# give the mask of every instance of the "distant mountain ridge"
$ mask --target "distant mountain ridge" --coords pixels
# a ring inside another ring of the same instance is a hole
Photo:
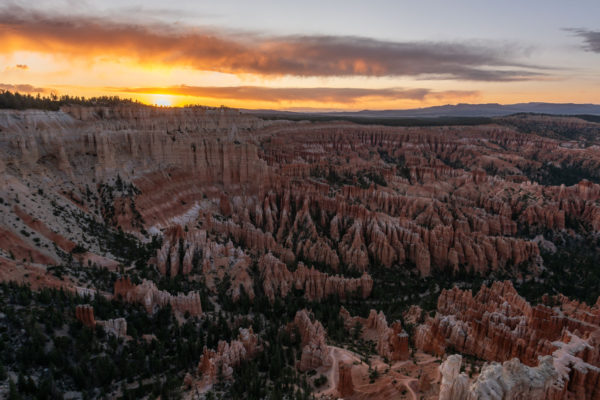
[[[532,102],[504,105],[496,103],[478,104],[464,104],[436,106],[423,108],[400,110],[366,110],[351,112],[297,112],[270,110],[244,110],[245,112],[261,114],[302,115],[300,114],[328,116],[374,118],[425,118],[448,117],[498,117],[521,113],[547,114],[554,115],[600,115],[600,105],[594,104],[559,103]]]

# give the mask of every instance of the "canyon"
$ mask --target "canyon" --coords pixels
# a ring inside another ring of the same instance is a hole
[[[413,127],[259,118],[233,109],[201,107],[165,108],[125,104],[108,107],[66,106],[59,111],[0,110],[0,281],[25,285],[35,291],[51,290],[81,299],[64,314],[95,335],[98,326],[120,341],[168,356],[174,369],[154,375],[154,382],[167,382],[168,373],[182,397],[199,400],[215,393],[230,398],[244,389],[249,393],[311,393],[319,398],[375,399],[600,398],[600,293],[595,266],[600,258],[600,148],[598,144],[555,136],[550,131],[597,129],[597,123],[565,117],[527,117],[517,125],[510,118],[479,125],[417,126]],[[161,363],[150,357],[144,363],[159,371]],[[179,364],[172,360],[174,353],[187,355]],[[178,336],[174,351],[168,335]],[[270,368],[266,360],[276,360],[277,368]]]

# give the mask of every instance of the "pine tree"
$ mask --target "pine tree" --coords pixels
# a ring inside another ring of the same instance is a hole
[[[21,400],[22,398],[17,389],[17,387],[12,379],[9,379],[9,389],[8,400]]]

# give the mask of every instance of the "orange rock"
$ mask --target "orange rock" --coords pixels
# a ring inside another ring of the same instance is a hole
[[[96,322],[94,316],[94,310],[92,306],[88,305],[77,305],[75,311],[76,318],[80,321],[86,326],[92,328],[96,326]]]
[[[221,192],[219,202],[221,214],[227,217],[232,215],[232,208],[230,202],[229,203],[229,198],[226,194],[222,193]]]
[[[342,362],[338,362],[338,372],[339,378],[337,386],[338,395],[343,398],[354,395],[354,386],[352,376],[352,364]]]

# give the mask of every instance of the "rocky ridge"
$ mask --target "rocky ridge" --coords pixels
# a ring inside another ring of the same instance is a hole
[[[199,292],[191,292],[186,295],[181,293],[173,295],[165,291],[158,290],[154,282],[145,280],[138,285],[133,285],[129,277],[122,277],[115,282],[114,289],[114,296],[128,302],[142,303],[148,313],[154,313],[158,307],[163,307],[169,304],[173,311],[181,315],[188,313],[192,316],[198,316],[202,315],[202,310]]]
[[[335,295],[343,300],[350,296],[354,296],[365,299],[370,295],[373,285],[373,280],[365,271],[360,278],[346,278],[342,276],[332,276],[312,268],[307,268],[303,263],[299,263],[296,271],[290,272],[285,264],[269,253],[259,258],[259,269],[263,285],[264,292],[272,303],[277,295],[284,299],[292,289],[303,290],[306,298],[311,301],[323,300],[330,296]]]
[[[598,384],[600,377],[600,354],[598,345],[600,338],[600,309],[570,301],[563,296],[557,296],[553,301],[554,307],[542,304],[532,306],[518,294],[510,282],[494,282],[490,287],[483,286],[474,297],[471,292],[455,288],[441,292],[435,317],[429,318],[415,330],[415,344],[418,348],[437,354],[443,354],[448,351],[457,351],[490,361],[505,362],[502,366],[493,363],[481,379],[489,380],[507,374],[499,372],[507,369],[516,376],[529,367],[537,367],[546,371],[553,367],[552,386],[549,390],[544,383],[539,389],[522,384],[518,390],[535,390],[537,398],[567,399],[573,397],[585,399],[593,399],[600,395]],[[488,384],[481,383],[481,391]],[[451,365],[455,360],[447,365],[453,371]],[[456,383],[462,387],[463,383]]]

